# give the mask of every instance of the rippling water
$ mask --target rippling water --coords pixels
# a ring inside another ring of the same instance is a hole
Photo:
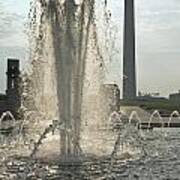
[[[0,177],[8,179],[24,179],[51,179],[64,180],[75,179],[80,180],[86,179],[99,180],[101,179],[134,180],[138,179],[143,180],[176,180],[180,179],[180,129],[156,129],[152,131],[146,131],[138,132],[140,139],[141,143],[135,141],[138,147],[134,148],[134,152],[135,150],[143,148],[146,153],[142,153],[140,154],[132,152],[133,148],[130,150],[125,148],[123,152],[120,153],[122,157],[118,156],[112,162],[111,158],[106,156],[101,158],[97,157],[84,159],[84,161],[80,161],[77,163],[71,163],[63,164],[60,162],[43,163],[39,161],[28,159],[30,158],[22,158],[12,157],[2,164],[0,170]],[[131,142],[129,142],[129,146],[131,146]]]
[[[162,131],[160,130],[156,130],[150,133],[147,133],[153,137],[145,142],[145,143],[150,145],[149,146],[155,151],[149,151],[148,155],[139,159],[135,161],[129,161],[125,163],[124,168],[123,166],[124,172],[118,177],[121,179],[140,179],[144,180],[149,179],[156,180],[163,180],[167,179],[172,180],[176,180],[180,179],[180,130],[178,129],[163,129]],[[156,136],[158,133],[159,137]]]

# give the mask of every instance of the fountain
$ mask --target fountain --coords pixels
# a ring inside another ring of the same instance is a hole
[[[180,113],[176,110],[172,112],[169,118],[168,125],[169,128],[170,126],[170,125],[174,117],[178,118],[179,121],[180,119]]]
[[[104,79],[104,66],[103,57],[101,54],[101,48],[98,41],[98,29],[95,16],[96,14],[95,6],[96,4],[94,0],[86,1],[88,0],[59,0],[55,1],[51,0],[45,1],[46,0],[37,1],[39,0],[31,2],[31,10],[29,15],[30,19],[30,44],[31,48],[30,57],[32,59],[31,68],[31,72],[28,76],[28,82],[31,86],[29,92],[24,93],[24,99],[25,109],[28,109],[36,115],[35,120],[41,118],[40,123],[33,122],[32,117],[27,116],[30,120],[24,120],[24,124],[28,122],[29,126],[37,124],[38,128],[42,123],[41,132],[38,138],[35,139],[36,144],[40,144],[46,133],[46,131],[52,123],[52,119],[58,119],[59,123],[64,127],[59,130],[60,142],[60,155],[64,160],[73,157],[80,156],[81,137],[86,133],[81,131],[85,123],[88,126],[101,126],[103,117],[103,113],[98,110],[101,105],[99,92]],[[31,99],[31,103],[26,103],[26,99]],[[92,107],[88,104],[92,103]],[[96,100],[92,102],[92,99]]]
[[[14,126],[16,121],[13,115],[10,111],[5,111],[7,112],[3,112],[2,116],[0,118],[0,128],[2,124],[2,121],[6,120],[11,120],[13,123],[10,125]],[[7,118],[8,118],[9,119],[7,119]]]
[[[148,128],[150,129],[151,128],[151,124],[154,119],[157,121],[157,120],[160,121],[161,125],[162,128],[164,124],[164,123],[162,118],[158,110],[155,110],[152,114],[148,123]],[[155,119],[155,117],[156,117],[156,118]]]
[[[129,124],[133,123],[131,122],[136,119],[138,122],[135,122],[136,126],[139,126],[141,130],[141,120],[137,112],[135,111],[133,111],[130,115],[129,120]]]
[[[0,118],[0,136],[4,134],[4,135],[8,135],[12,133],[14,128],[15,128],[16,121],[13,115],[10,111],[5,111],[7,112],[4,112]],[[2,137],[1,138],[2,140]]]
[[[163,126],[163,120],[158,110],[154,111],[149,120],[149,116],[147,116],[149,121],[145,121],[141,114],[134,111],[131,113],[128,120],[126,116],[115,111],[110,115],[109,119],[105,117],[105,104],[100,100],[106,97],[99,97],[100,89],[104,76],[104,64],[97,30],[96,17],[95,0],[33,0],[31,4],[30,21],[31,32],[30,34],[31,46],[30,57],[32,60],[31,67],[31,71],[24,83],[24,91],[22,95],[23,100],[21,108],[24,115],[23,121],[20,119],[19,138],[25,133],[32,147],[24,153],[26,145],[22,149],[14,148],[11,152],[8,148],[0,150],[0,162],[2,162],[3,168],[0,178],[5,179],[12,177],[15,179],[84,179],[136,179],[140,178],[145,179],[151,178],[158,179],[155,175],[159,177],[165,172],[163,167],[168,166],[167,171],[169,176],[169,168],[173,163],[172,172],[179,164],[178,160],[175,164],[173,164],[176,159],[169,162],[163,159],[168,154],[162,153],[166,148],[163,136],[165,134],[154,131],[142,131],[141,124],[144,122],[150,128],[154,120]],[[10,112],[6,112],[0,119],[0,125],[3,119],[10,116],[13,127],[17,123]],[[51,151],[57,147],[59,151],[51,162],[48,158],[52,155]],[[175,133],[173,141],[168,142],[174,144],[174,139],[178,146],[175,150],[179,150],[179,140]],[[174,111],[169,119],[170,125],[174,116],[180,117],[177,111]],[[41,156],[44,152],[42,149],[47,152],[46,156]],[[43,147],[48,144],[48,149]],[[105,6],[107,6],[107,0],[105,0]],[[160,166],[159,173],[157,171]]]

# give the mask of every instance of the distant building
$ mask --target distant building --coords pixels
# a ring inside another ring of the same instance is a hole
[[[143,96],[139,96],[135,99],[141,101],[150,101],[157,102],[166,101],[168,100],[164,97],[161,97],[149,95],[141,95]]]
[[[139,91],[139,96],[136,97],[136,100],[143,101],[147,101],[158,102],[156,101],[160,102],[163,101],[167,101],[167,98],[163,97],[160,96],[160,93],[156,92],[158,93],[152,93],[144,94],[140,92]]]
[[[141,101],[156,102],[162,102],[167,101],[167,98],[163,97],[161,97],[159,92],[147,93],[143,93],[139,91],[138,94],[138,96],[136,98],[137,101]]]
[[[7,89],[5,94],[0,94],[0,116],[1,116],[3,112],[7,111],[11,111],[12,115],[13,114],[16,118],[18,113],[17,112],[20,106],[20,100],[19,87],[20,75],[20,71],[19,69],[20,65],[19,60],[15,59],[8,59],[7,64],[7,73],[6,71],[7,77]]]
[[[171,102],[178,103],[180,104],[180,89],[178,93],[171,94],[169,95],[169,99]]]

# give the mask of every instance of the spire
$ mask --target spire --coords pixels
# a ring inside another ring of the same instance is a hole
[[[125,0],[125,5],[124,24],[124,35],[123,54],[123,95],[123,99],[127,100],[128,99],[135,99],[136,97],[136,75],[135,48],[135,26],[134,7],[134,0]]]

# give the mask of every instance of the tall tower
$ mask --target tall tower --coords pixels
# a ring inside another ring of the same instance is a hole
[[[135,48],[135,26],[134,7],[134,0],[125,0],[125,6],[124,25],[124,35],[123,54],[123,99],[128,100],[128,99],[131,100],[136,98],[136,75]]]
[[[20,104],[19,86],[19,81],[20,79],[19,74],[20,76],[19,64],[19,60],[13,59],[8,59],[7,71],[6,75],[7,73],[7,89],[6,91],[8,99],[8,103],[10,108],[11,109],[15,110],[19,108]]]

